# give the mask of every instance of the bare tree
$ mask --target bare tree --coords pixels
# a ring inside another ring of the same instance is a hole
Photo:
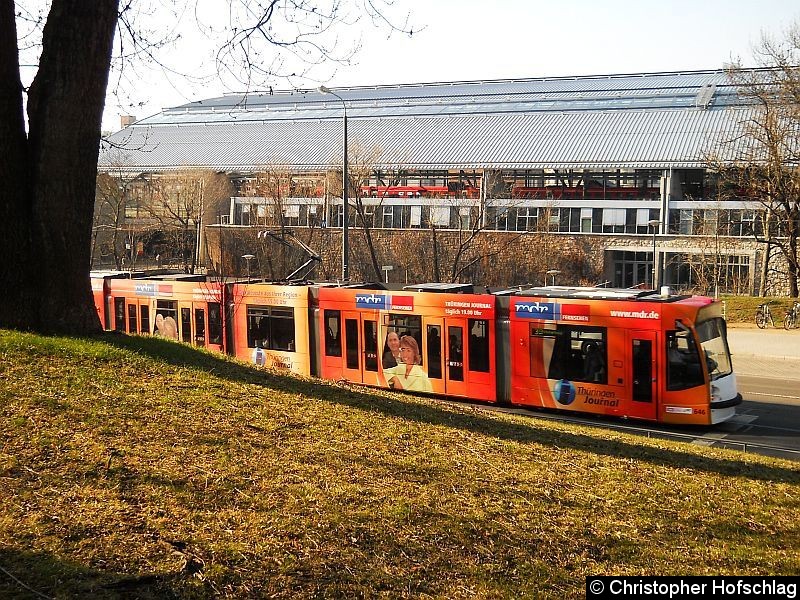
[[[128,179],[122,176],[121,172],[100,173],[97,178],[97,194],[93,219],[91,254],[90,258],[92,266],[96,264],[98,249],[102,255],[112,255],[116,269],[123,269],[124,245],[123,241],[125,225]]]
[[[294,173],[282,166],[268,166],[262,167],[249,179],[242,193],[247,197],[252,197],[254,202],[251,208],[250,224],[256,226],[258,230],[251,244],[251,250],[256,258],[254,265],[259,275],[274,280],[281,280],[290,275],[306,260],[308,253],[303,247],[306,238],[313,244],[314,233],[320,224],[319,206],[313,201],[321,195],[324,184],[320,176]],[[296,235],[296,230],[304,226],[304,235]]]
[[[729,196],[757,200],[764,209],[766,226],[762,234],[756,234],[757,239],[767,244],[766,256],[770,254],[771,247],[778,248],[787,263],[789,292],[792,297],[798,297],[800,262],[798,254],[798,239],[800,235],[800,132],[800,65],[800,23],[795,23],[781,41],[764,36],[753,54],[761,69],[744,69],[739,62],[729,69],[730,80],[737,86],[740,94],[752,104],[750,115],[741,125],[742,131],[735,139],[727,140],[722,146],[718,155],[709,159],[709,165],[720,173],[722,191]]]
[[[355,214],[355,226],[362,234],[367,253],[367,259],[361,262],[359,266],[364,278],[380,281],[381,275],[381,262],[373,233],[374,227],[382,225],[384,201],[387,197],[385,192],[377,193],[374,197],[369,190],[369,183],[375,172],[381,156],[381,148],[366,149],[356,142],[350,144],[348,162],[349,202]],[[341,176],[331,181],[334,185],[338,184],[338,190],[334,188],[333,193],[341,196]],[[388,189],[390,182],[382,181],[384,185],[377,188]],[[367,277],[367,272],[371,272],[372,277]]]
[[[521,236],[526,235],[529,231],[509,231],[501,238],[495,235],[491,244],[483,232],[496,226],[492,221],[493,213],[489,210],[497,208],[508,217],[522,201],[518,199],[512,199],[510,190],[503,180],[501,172],[486,172],[481,185],[481,193],[479,199],[455,198],[443,200],[444,210],[450,212],[450,223],[455,230],[452,254],[438,258],[439,253],[438,243],[441,236],[437,236],[435,219],[430,219],[431,233],[431,241],[434,247],[434,256],[437,256],[436,268],[438,281],[439,273],[447,269],[449,282],[459,282],[469,273],[474,280],[477,275],[477,267],[483,263],[491,271],[488,265],[495,258],[512,251]],[[447,266],[442,261],[447,259]]]
[[[0,0],[0,155],[0,256],[0,278],[8,288],[0,297],[0,326],[49,332],[81,333],[101,330],[93,303],[89,279],[91,238],[100,132],[117,27],[117,64],[129,65],[137,55],[156,59],[163,31],[154,33],[155,44],[134,21],[149,11],[136,11],[136,2],[125,3],[121,10],[118,0],[54,0],[38,14],[32,7],[42,3],[10,0]],[[364,14],[393,28],[395,24],[387,19],[387,2],[380,0],[361,2],[342,0],[302,0],[261,3],[242,0],[230,3],[229,24],[214,28],[229,37],[221,43],[218,64],[232,67],[234,76],[249,87],[268,84],[270,77],[297,75],[276,57],[294,54],[300,63],[310,65],[348,59],[348,54],[337,56],[339,32]],[[37,62],[38,68],[29,89],[23,87],[19,58],[28,47],[33,49],[24,62]],[[31,36],[38,30],[41,34],[38,44]]]
[[[167,238],[167,247],[162,249],[177,257],[185,273],[194,273],[204,257],[203,226],[214,221],[222,203],[229,198],[232,190],[228,179],[225,175],[206,170],[190,170],[150,178],[144,191],[141,206]]]
[[[672,257],[669,262],[677,268],[682,264],[689,268],[692,289],[697,293],[717,296],[721,293],[743,293],[747,288],[747,282],[734,270],[728,258],[735,252],[738,245],[730,235],[732,224],[728,218],[729,211],[725,210],[724,198],[719,198],[715,204],[704,209],[697,209],[692,212],[692,239],[695,246],[694,251],[685,255],[679,254]],[[687,194],[686,199],[692,199]]]

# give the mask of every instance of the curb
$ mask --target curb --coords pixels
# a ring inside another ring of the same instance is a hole
[[[795,356],[777,355],[762,354],[746,353],[731,353],[731,358],[740,358],[763,359],[775,360],[790,361],[795,361],[800,363],[800,357]]]

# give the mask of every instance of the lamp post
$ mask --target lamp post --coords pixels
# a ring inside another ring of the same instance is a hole
[[[343,203],[342,249],[342,280],[347,281],[349,278],[349,241],[348,237],[349,219],[349,189],[348,174],[347,121],[346,103],[342,97],[325,86],[320,86],[318,89],[320,93],[332,95],[339,99],[342,103],[343,109],[343,167],[342,171],[343,183],[343,189],[342,193]]]
[[[244,254],[246,255],[242,255],[242,258],[246,260],[247,268],[247,280],[249,284],[251,281],[251,262],[255,257],[254,255],[250,254]]]
[[[556,269],[551,269],[546,272],[546,276],[547,275],[551,276],[552,280],[552,285],[555,286],[555,277],[561,273],[561,271]],[[546,286],[547,282],[545,279],[545,284]]]
[[[654,290],[658,289],[657,280],[657,270],[656,247],[656,235],[660,224],[660,220],[656,219],[648,220],[648,225],[652,228],[653,234],[653,261],[652,278],[651,283]]]

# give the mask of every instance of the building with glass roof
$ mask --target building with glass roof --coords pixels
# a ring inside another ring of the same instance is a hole
[[[228,174],[237,192],[217,219],[220,226],[259,228],[278,221],[285,227],[342,227],[341,179],[331,178],[342,171],[343,112],[347,114],[351,194],[374,230],[428,229],[463,230],[480,226],[489,234],[540,230],[567,236],[596,236],[604,251],[602,276],[616,288],[653,284],[654,263],[659,265],[660,283],[686,288],[695,284],[696,265],[708,259],[698,237],[722,237],[731,242],[714,252],[723,291],[752,292],[761,288],[762,248],[751,240],[760,223],[758,202],[742,200],[720,202],[712,173],[707,168],[710,158],[724,161],[734,156],[733,143],[755,108],[739,96],[724,71],[706,71],[436,83],[333,89],[334,95],[317,90],[272,91],[221,96],[174,107],[132,123],[110,136],[101,150],[100,169],[133,179],[200,169]],[[279,200],[260,191],[256,183],[264,172],[281,173],[286,181]]]

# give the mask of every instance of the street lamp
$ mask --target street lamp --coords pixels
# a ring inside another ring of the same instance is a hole
[[[249,284],[251,280],[251,262],[255,257],[254,255],[250,254],[244,254],[246,255],[242,255],[242,258],[246,260],[247,268],[247,280]]]
[[[660,220],[656,219],[648,220],[648,226],[652,227],[653,235],[653,258],[652,281],[652,289],[658,289],[657,282],[657,270],[656,247],[656,235],[660,224]]]
[[[342,250],[342,280],[347,281],[349,278],[349,241],[348,237],[349,217],[349,191],[348,174],[347,121],[346,103],[342,97],[323,85],[318,88],[318,92],[335,96],[342,102],[343,110],[343,167],[342,171],[343,183],[343,190],[342,194],[343,202]]]
[[[561,273],[561,271],[556,269],[551,269],[546,272],[546,276],[547,275],[551,276],[552,280],[552,285],[555,286],[555,277]],[[545,279],[545,284],[546,286],[547,282]]]

